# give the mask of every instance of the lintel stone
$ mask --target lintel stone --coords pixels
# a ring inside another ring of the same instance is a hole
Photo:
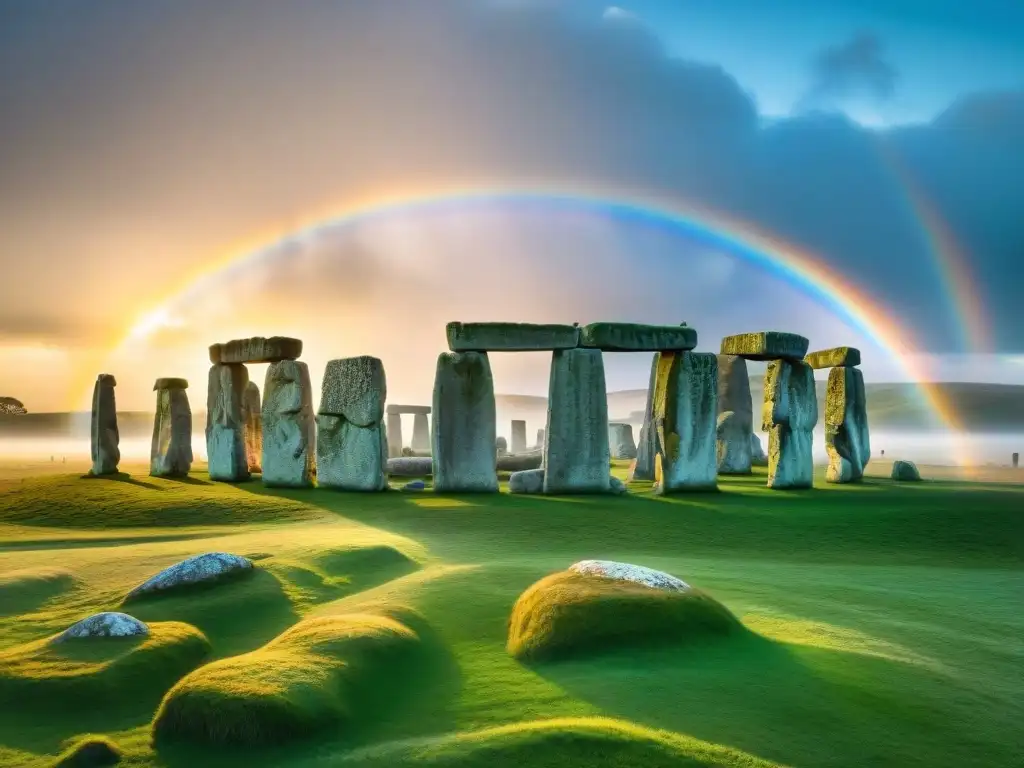
[[[838,347],[812,352],[807,354],[804,360],[812,369],[823,369],[841,367],[855,367],[861,364],[861,354],[859,349],[851,347]]]
[[[288,360],[296,360],[301,356],[303,345],[302,340],[286,337],[252,337],[252,338],[233,340],[226,343],[212,345],[209,349],[211,364],[249,364],[272,363]]]
[[[721,345],[721,354],[738,356],[751,360],[766,361],[782,359],[801,362],[809,349],[809,340],[797,334],[775,331],[766,331],[734,335],[723,338]]]
[[[386,409],[386,414],[416,414],[429,415],[431,412],[431,406],[419,405],[387,404]]]
[[[654,325],[616,322],[596,322],[583,327],[580,333],[580,346],[584,348],[593,348],[605,351],[640,352],[675,351],[688,351],[697,347],[697,333],[695,329],[684,325]]]
[[[153,389],[154,391],[167,390],[183,390],[188,388],[188,380],[181,378],[158,378],[155,383]]]
[[[573,325],[496,322],[475,322],[471,323],[451,322],[445,326],[449,348],[452,352],[477,351],[498,351],[502,352],[563,350],[578,347],[581,329]]]

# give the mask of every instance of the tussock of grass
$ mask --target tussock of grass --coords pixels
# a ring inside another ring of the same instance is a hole
[[[66,569],[53,567],[38,567],[19,570],[0,575],[0,616],[12,616],[36,609],[50,599],[72,588],[75,580],[73,574]]]
[[[104,736],[88,735],[80,739],[59,756],[52,768],[89,768],[114,765],[121,760],[122,752],[116,743]]]
[[[392,611],[387,614],[353,614],[304,619],[261,648],[250,653],[213,662],[185,677],[166,695],[153,722],[154,741],[184,741],[207,745],[251,745],[274,744],[310,734],[329,724],[344,724],[358,717],[361,691],[400,685],[395,664],[419,648],[420,634],[411,627],[419,622],[412,612]]]
[[[334,763],[339,765],[352,764],[366,767],[428,765],[434,768],[467,768],[478,766],[490,768],[562,768],[566,766],[586,766],[590,768],[756,768],[772,768],[777,765],[743,752],[671,732],[643,727],[626,721],[600,717],[586,717],[532,721],[471,732],[456,733],[436,739],[425,739],[358,751]]]
[[[81,638],[55,644],[48,638],[17,646],[0,653],[0,707],[38,708],[50,713],[56,709],[71,711],[94,708],[99,705],[113,710],[120,704],[130,706],[148,698],[157,698],[183,676],[200,664],[210,651],[209,643],[204,635],[192,626],[177,622],[150,624],[150,635],[120,638]]]
[[[632,582],[584,575],[569,571],[562,571],[544,578],[527,589],[515,603],[510,619],[507,650],[519,659],[542,660],[627,646],[676,642],[701,636],[724,634],[742,627],[725,607],[709,596],[695,589],[682,592],[656,589]]]

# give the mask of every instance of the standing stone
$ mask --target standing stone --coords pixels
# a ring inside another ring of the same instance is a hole
[[[421,452],[429,452],[431,448],[429,413],[414,413],[413,432],[411,442],[411,446],[414,451]]]
[[[765,392],[762,413],[762,429],[769,433],[768,487],[776,489],[812,488],[813,480],[812,431],[817,422],[818,412],[813,370],[806,362],[791,360],[776,360],[769,363],[765,379]]]
[[[525,420],[512,420],[511,425],[511,454],[518,454],[523,453],[527,450],[526,439],[526,424]]]
[[[751,433],[750,438],[750,444],[751,462],[753,466],[759,466],[768,467],[768,457],[763,448],[760,437],[755,433]]]
[[[633,435],[632,426],[627,423],[611,423],[609,426],[609,438],[611,459],[622,460],[635,459],[637,456],[637,449]]]
[[[246,386],[243,397],[243,427],[247,461],[250,473],[258,473],[262,471],[262,411],[260,391],[258,386],[254,381],[249,381]]]
[[[389,457],[401,457],[404,443],[403,439],[401,415],[399,412],[388,412],[386,418],[386,433],[389,450]]]
[[[718,399],[718,367],[716,355],[712,353],[664,352],[660,354],[657,378],[654,411],[654,424],[658,437],[658,450],[655,466],[656,493],[667,494],[680,491],[713,490],[717,488],[717,454],[716,450]]]
[[[502,436],[498,436],[495,443],[496,455],[500,457],[509,454],[507,440]]]
[[[654,402],[654,397],[660,354],[654,353],[652,360],[647,397],[644,413],[644,420],[640,430],[636,461],[629,471],[628,481],[645,480],[653,481],[655,477],[655,457],[657,453],[657,438],[656,431],[652,426]]]
[[[108,374],[100,374],[95,384],[92,404],[91,423],[91,451],[92,465],[91,474],[95,476],[117,474],[120,457],[119,442],[119,432],[117,420],[115,392],[116,383],[115,376]]]
[[[544,445],[545,431],[542,427],[537,430],[537,435],[535,448],[542,450]]]
[[[243,411],[244,393],[249,380],[247,368],[242,364],[215,364],[210,367],[208,382],[206,440],[207,444],[208,469],[211,480],[230,482],[240,482],[250,478],[249,466],[246,454]]]
[[[386,378],[382,361],[376,357],[360,356],[329,361],[324,376],[317,425],[317,478],[320,487],[352,491],[382,491],[388,488],[387,477],[390,437],[384,429],[384,405],[387,395]],[[388,412],[389,427],[392,418],[400,419],[400,414]],[[400,424],[397,444],[401,447]]]
[[[457,352],[439,354],[436,370],[432,412],[434,487],[437,492],[498,492],[496,464],[496,411],[492,373],[487,352]]]
[[[550,375],[546,433],[543,462],[545,470],[543,489],[544,494],[575,493],[606,493],[610,491],[610,451],[608,439],[607,393],[602,351],[598,349],[577,349],[553,351]]]
[[[155,388],[157,395],[156,413],[151,448],[151,459],[150,474],[155,477],[186,477],[189,473],[193,457],[191,441],[192,429],[192,415],[186,390],[187,381],[162,379],[157,381]]]
[[[262,411],[263,438],[262,443],[262,478],[265,485],[281,487],[312,487],[315,470],[315,445],[316,439],[310,378],[307,363],[291,360],[283,360],[269,364],[266,375]]]
[[[717,452],[718,470],[720,474],[735,475],[750,474],[752,470],[751,439],[753,424],[753,408],[746,359],[735,355],[718,355],[718,395],[719,411],[717,419]]]
[[[870,447],[864,443],[867,435],[867,415],[862,374],[858,369],[851,367],[835,367],[830,370],[827,385],[825,407],[825,440],[829,463],[826,472],[826,481],[832,483],[845,483],[859,481],[868,462]]]

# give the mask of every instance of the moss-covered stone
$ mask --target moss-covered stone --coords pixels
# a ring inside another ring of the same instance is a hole
[[[808,353],[803,360],[814,369],[822,369],[840,367],[855,367],[861,364],[861,354],[859,349],[844,346]]]
[[[445,327],[449,349],[454,352],[519,351],[549,351],[575,348],[579,342],[580,328],[572,325],[490,322],[479,322],[471,323],[451,322]]]
[[[606,351],[641,352],[674,351],[685,351],[694,349],[697,345],[697,333],[695,329],[685,326],[666,326],[630,323],[598,322],[583,327],[580,332],[580,346],[586,348],[594,348]]]
[[[734,335],[723,338],[720,352],[724,355],[736,355],[752,360],[766,361],[784,359],[801,361],[807,353],[810,340],[797,334],[775,331],[767,331]]]
[[[899,460],[893,463],[891,475],[891,479],[897,481],[921,481],[922,479],[918,469],[913,461]]]

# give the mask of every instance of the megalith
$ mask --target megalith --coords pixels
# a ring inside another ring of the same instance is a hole
[[[646,480],[653,481],[655,477],[655,458],[657,451],[657,440],[656,431],[652,426],[655,388],[660,354],[654,353],[652,360],[643,423],[640,429],[636,460],[631,468],[628,479],[632,481],[637,480]]]
[[[261,395],[258,385],[251,380],[247,383],[243,396],[243,430],[247,461],[250,473],[258,473],[262,471],[262,414]]]
[[[386,436],[388,444],[389,457],[401,457],[404,444],[402,429],[401,413],[397,411],[392,411],[388,410],[386,417]]]
[[[504,436],[498,436],[495,443],[496,455],[499,457],[504,456],[509,454],[508,443]]]
[[[207,445],[208,469],[212,481],[239,482],[251,478],[245,444],[243,406],[245,390],[249,380],[246,365],[231,363],[216,363],[210,367],[208,378],[206,441]]]
[[[315,449],[316,439],[310,378],[307,363],[286,359],[269,364],[266,374],[262,407],[262,478],[265,485],[279,487],[312,487],[315,471]]]
[[[150,475],[156,477],[184,477],[189,474],[193,458],[191,441],[192,431],[192,416],[187,393],[188,382],[183,379],[162,378],[156,381],[154,388],[157,394],[156,411],[151,448]]]
[[[441,353],[438,358],[433,394],[432,414],[434,487],[437,492],[498,492],[496,464],[496,411],[492,373],[487,352],[479,351]]]
[[[719,473],[729,475],[751,474],[752,461],[750,436],[753,429],[753,406],[746,360],[738,355],[718,355],[717,463]]]
[[[431,410],[428,408],[423,411],[413,413],[413,430],[410,447],[417,452],[427,452],[431,450],[430,426],[429,415]]]
[[[825,480],[830,483],[846,483],[860,480],[870,457],[870,449],[863,375],[855,366],[860,363],[860,351],[854,348],[841,347],[808,354],[805,360],[813,368],[831,368],[827,383],[825,403],[825,430],[826,450],[829,460]]]
[[[610,452],[608,438],[607,394],[602,350],[577,348],[553,351],[549,385],[548,408],[543,463],[545,469],[543,488],[544,494],[579,493],[606,493],[610,491]]]
[[[381,359],[371,356],[359,356],[328,361],[323,379],[321,399],[317,419],[317,479],[320,487],[351,491],[382,491],[388,489],[387,472],[389,453],[389,436],[385,431],[384,420],[387,391],[384,367]]]
[[[511,445],[510,450],[512,454],[518,454],[523,453],[527,450],[526,439],[526,420],[511,420]]]
[[[119,441],[119,432],[117,419],[115,394],[116,380],[112,374],[100,374],[97,378],[94,388],[91,417],[91,452],[92,466],[90,474],[98,476],[117,473],[120,458]]]
[[[633,435],[632,426],[627,423],[620,423],[616,422],[609,424],[609,441],[611,458],[618,460],[628,460],[637,458],[637,447]]]
[[[765,397],[762,412],[762,429],[769,433],[768,460],[768,487],[775,489],[799,489],[813,487],[813,457],[812,453],[813,429],[817,422],[818,412],[813,368],[801,361],[783,359],[770,361],[765,378]]]
[[[716,449],[718,402],[718,364],[716,354],[687,351],[673,351],[660,353],[655,390],[653,424],[657,433],[658,449],[655,461],[655,491],[661,494],[690,491],[713,490],[717,488],[717,454]]]
[[[535,449],[543,449],[545,434],[545,430],[542,428],[538,428],[537,433]]]

